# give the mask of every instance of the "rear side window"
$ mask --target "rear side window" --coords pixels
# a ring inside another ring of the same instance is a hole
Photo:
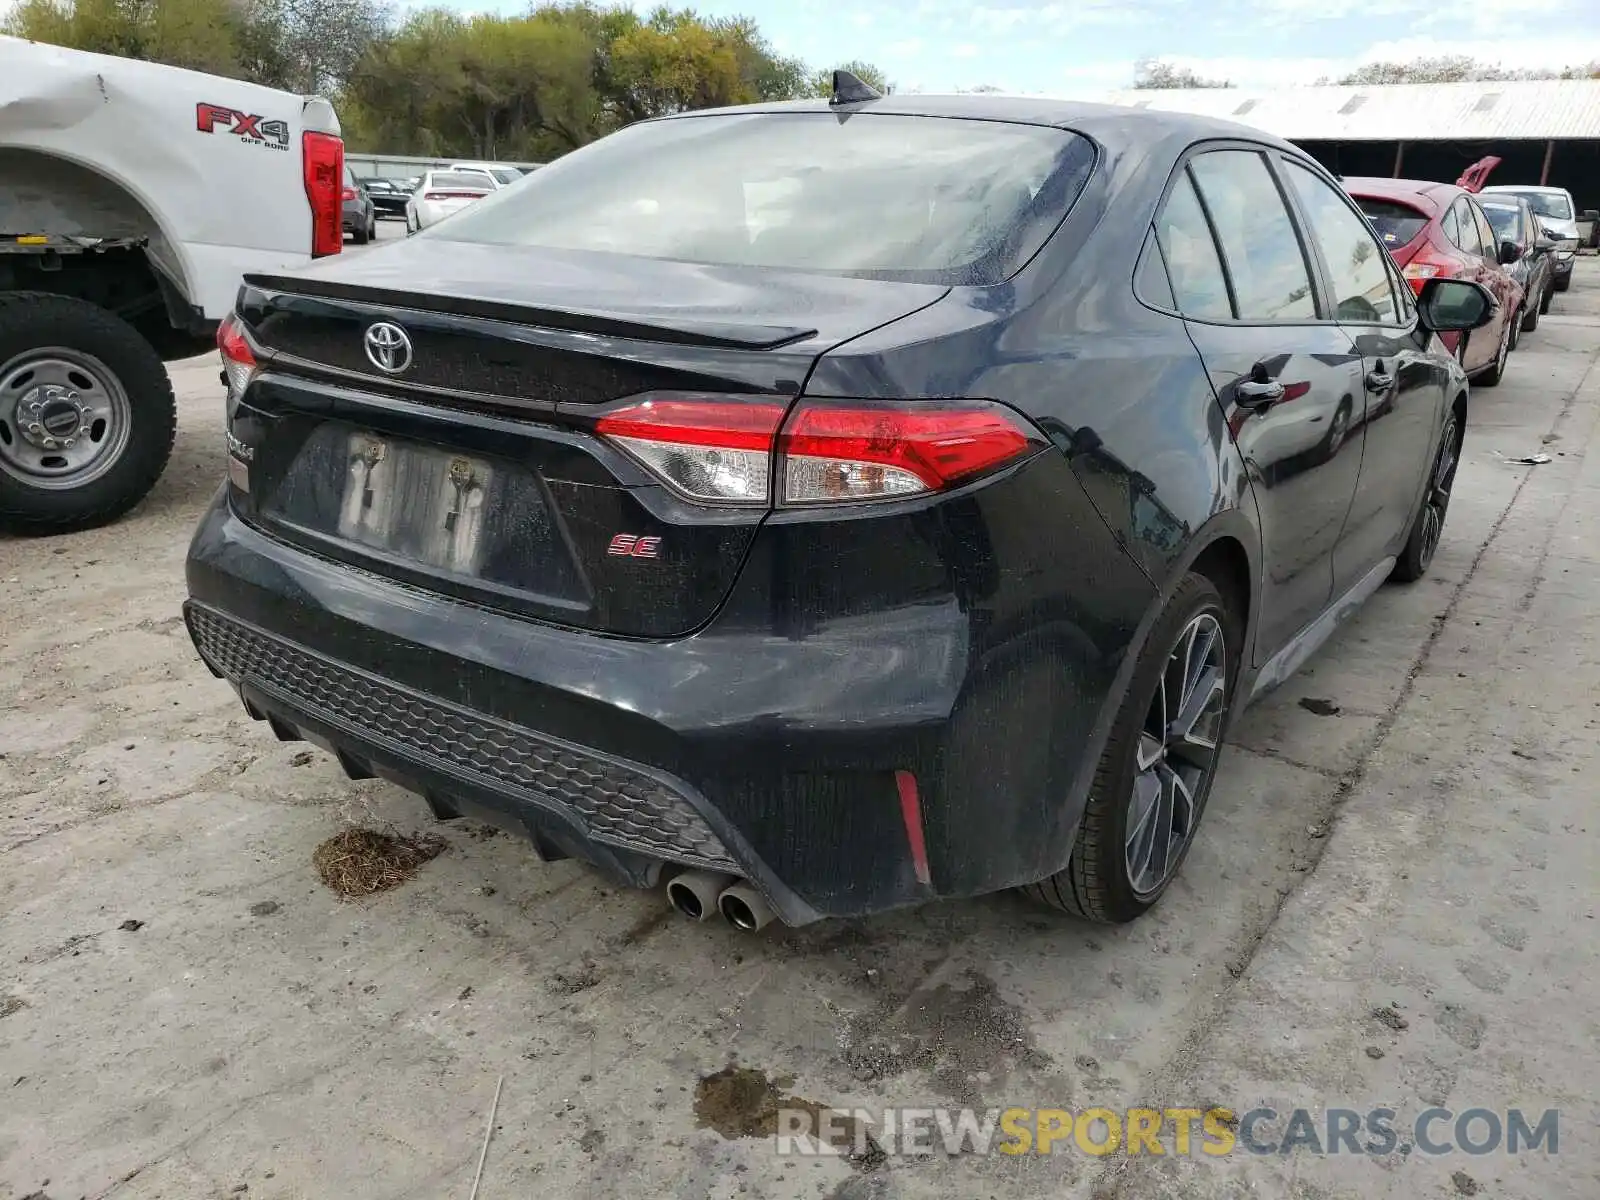
[[[1402,321],[1391,285],[1387,251],[1341,193],[1310,170],[1294,162],[1285,163],[1286,174],[1305,212],[1308,229],[1325,263],[1333,290],[1336,318],[1342,321],[1375,322],[1398,325]]]
[[[1465,252],[1482,257],[1485,253],[1477,223],[1465,200],[1458,200],[1452,207],[1458,234],[1457,245]]]
[[[1493,261],[1498,259],[1498,241],[1491,224],[1480,207],[1474,201],[1464,201],[1474,220],[1478,233],[1482,254]]]
[[[487,190],[492,186],[487,177],[481,173],[473,172],[438,172],[429,177],[428,187],[438,189],[465,190]]]
[[[1234,316],[1227,283],[1208,222],[1193,187],[1189,173],[1186,169],[1180,175],[1157,220],[1157,231],[1178,309],[1185,316],[1205,320],[1228,321]]]
[[[1399,202],[1369,198],[1357,198],[1357,204],[1379,235],[1386,247],[1397,248],[1407,245],[1425,229],[1428,223],[1428,217],[1416,209]]]
[[[1153,230],[1147,237],[1136,269],[1135,290],[1139,298],[1149,305],[1169,311],[1175,310],[1177,306]]]
[[[799,112],[696,116],[637,124],[567,155],[439,228],[437,236],[464,241],[596,251],[719,265],[768,267],[953,284],[994,284],[1010,276],[1039,249],[1079,195],[1095,164],[1095,146],[1080,135],[1054,128],[988,121],[864,113]]]
[[[1240,321],[1315,319],[1317,315],[1310,274],[1296,231],[1275,180],[1261,153],[1226,150],[1198,154],[1189,166],[1221,244]]]
[[[1485,205],[1483,210],[1488,218],[1498,241],[1511,241],[1520,245],[1524,242],[1520,212],[1517,208],[1498,205]]]
[[[1457,208],[1453,206],[1448,209],[1441,219],[1441,230],[1448,241],[1458,247],[1463,247],[1462,236]]]

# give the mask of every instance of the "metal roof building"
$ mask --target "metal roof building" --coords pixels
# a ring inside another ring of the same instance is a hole
[[[1265,90],[1234,88],[1117,91],[1106,97],[1110,103],[1223,118],[1259,128],[1301,145],[1332,170],[1347,175],[1401,176],[1452,181],[1471,163],[1490,153],[1502,157],[1491,183],[1549,183],[1569,189],[1581,208],[1600,207],[1600,79],[1349,86],[1312,86]]]

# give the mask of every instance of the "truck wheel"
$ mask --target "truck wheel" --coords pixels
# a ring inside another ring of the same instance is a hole
[[[151,490],[170,457],[176,426],[175,402],[169,378],[156,352],[131,326],[112,313],[84,301],[43,293],[0,294],[0,529],[20,533],[46,533],[88,528],[108,522],[128,511]]]

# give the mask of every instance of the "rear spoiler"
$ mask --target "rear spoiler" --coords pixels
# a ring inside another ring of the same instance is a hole
[[[1499,157],[1490,155],[1481,159],[1466,170],[1456,182],[1458,186],[1469,192],[1476,194],[1482,191],[1492,170],[1503,160]]]

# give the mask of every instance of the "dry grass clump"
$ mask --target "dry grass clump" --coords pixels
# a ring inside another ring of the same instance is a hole
[[[444,840],[432,835],[395,835],[353,826],[321,843],[313,853],[313,864],[325,885],[345,899],[367,896],[396,887],[413,877],[423,865],[441,853],[446,847]]]

